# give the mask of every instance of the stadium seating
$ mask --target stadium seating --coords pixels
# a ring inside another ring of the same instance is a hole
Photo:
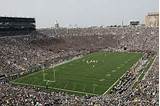
[[[130,82],[134,76],[130,72],[126,77],[125,82],[120,82],[122,83],[114,89],[120,88],[126,92],[120,93],[116,93],[97,96],[84,96],[80,97],[75,95],[70,95],[66,93],[62,92],[48,92],[44,90],[37,88],[35,89],[30,87],[20,86],[16,86],[7,82],[10,80],[35,71],[44,67],[48,67],[52,65],[63,61],[63,60],[71,58],[80,55],[89,53],[100,50],[115,51],[147,51],[154,52],[158,59],[158,28],[138,27],[107,27],[105,28],[74,28],[69,29],[65,28],[55,29],[46,29],[38,30],[38,33],[33,33],[29,36],[6,37],[0,38],[0,71],[1,75],[5,75],[4,79],[0,81],[0,104],[9,105],[9,104],[18,105],[35,106],[33,105],[40,104],[50,106],[55,104],[70,105],[78,104],[81,105],[99,105],[103,106],[114,105],[112,106],[119,105],[129,106],[132,105],[144,105],[142,106],[151,105],[157,105],[158,101],[158,60],[157,58],[150,70],[143,80],[138,83],[139,87],[132,89],[128,89],[124,90],[126,86],[122,86],[120,85],[126,82],[129,87]]]

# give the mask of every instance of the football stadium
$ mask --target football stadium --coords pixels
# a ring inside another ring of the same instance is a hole
[[[0,11],[1,16],[0,17],[0,106],[158,106],[159,104],[159,33],[159,12],[152,12],[143,17],[134,15],[143,12],[149,4],[140,12],[138,6],[143,7],[143,6],[136,4],[141,2],[135,0],[127,4],[127,9],[125,8],[125,12],[132,7],[132,9],[138,9],[138,11],[129,11],[128,15],[112,12],[111,14],[107,13],[108,7],[110,5],[115,6],[115,1],[103,1],[93,0],[93,2],[86,5],[84,1],[70,2],[63,1],[64,6],[68,7],[64,9],[69,13],[60,14],[57,11],[63,12],[58,6],[63,7],[56,0],[52,1],[36,1],[36,2],[28,0],[23,4],[23,10],[18,1],[14,0],[9,2],[9,5],[7,0],[7,6],[15,6],[19,12],[15,12],[14,8],[6,8],[3,3],[0,4],[0,8],[7,9],[8,16],[1,14],[4,12]],[[141,23],[142,20],[131,20],[128,25],[127,20],[134,17],[145,18],[144,23]],[[116,21],[121,22],[119,15],[126,18],[122,20],[122,24],[118,24],[114,25]],[[127,1],[121,1],[116,8],[124,7],[122,4]],[[99,11],[93,11],[100,3],[102,3]],[[62,20],[53,23],[56,19],[53,17],[58,17]],[[81,6],[87,6],[85,12]],[[64,25],[69,23],[77,25]],[[110,17],[114,14],[117,18]],[[36,8],[31,11],[32,6]],[[8,13],[10,9],[13,14]],[[72,5],[76,3],[76,8]],[[82,24],[83,22],[84,26],[77,26]],[[68,18],[72,18],[70,20],[66,21]],[[14,12],[17,14],[13,17]],[[33,15],[29,15],[30,11]],[[73,13],[76,14],[72,17]],[[113,18],[110,21],[109,18]]]
[[[149,100],[156,100],[158,91],[157,87],[158,81],[158,42],[158,27],[150,27],[140,26],[136,27],[130,26],[126,27],[86,28],[57,28],[35,29],[35,19],[33,18],[1,17],[0,19],[3,23],[8,22],[15,23],[12,28],[8,27],[0,27],[0,43],[1,47],[0,56],[0,67],[1,71],[0,78],[0,92],[1,104],[9,105],[10,104],[26,105],[27,104],[31,106],[36,104],[41,105],[82,105],[119,105],[117,104],[126,105],[136,105],[141,104],[140,100],[145,100],[141,103],[152,104],[150,105],[157,104],[157,101],[149,102]],[[15,27],[16,22],[19,24]],[[118,101],[124,101],[122,102],[116,102]]]
[[[105,106],[112,105],[125,105],[129,106],[132,105],[147,104],[154,105],[158,103],[157,101],[158,89],[157,87],[158,83],[158,44],[158,27],[148,27],[142,26],[134,27],[130,26],[126,27],[86,28],[56,28],[52,29],[48,28],[44,29],[35,29],[35,18],[20,18],[14,17],[15,19],[7,17],[1,17],[2,21],[17,21],[14,23],[20,22],[23,27],[19,26],[14,28],[14,25],[11,29],[8,27],[1,27],[0,35],[0,71],[1,69],[0,78],[0,103],[6,105],[13,104],[34,106],[35,104],[48,106],[57,105],[92,105],[90,106],[99,105]],[[23,25],[23,21],[27,22]],[[153,100],[152,103],[148,101]],[[24,26],[28,24],[26,28]],[[28,28],[29,25],[32,28]]]

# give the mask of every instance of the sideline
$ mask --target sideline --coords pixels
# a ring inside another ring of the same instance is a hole
[[[118,77],[118,80],[111,85],[107,90],[108,91],[106,91],[102,94],[105,95],[109,90],[113,88],[113,86],[115,86],[120,79],[122,79],[125,74],[131,69],[132,69],[138,65],[138,62],[142,59],[140,58],[136,63],[132,65],[132,67],[125,72],[119,79]]]
[[[95,95],[95,96],[99,94],[90,93],[78,91],[72,90],[63,89],[59,88],[49,87],[47,88],[58,90],[70,92],[73,92],[83,94]],[[25,86],[23,85],[31,86],[35,87],[46,88],[46,86],[37,85],[29,84],[22,83],[14,82],[11,81],[12,84],[21,85]]]
[[[147,76],[149,71],[150,71],[153,66],[154,62],[155,63],[157,56],[155,56],[154,59],[151,64],[149,68],[143,77],[142,80],[144,80],[146,76]]]

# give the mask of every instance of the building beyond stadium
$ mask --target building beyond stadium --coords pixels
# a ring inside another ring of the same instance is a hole
[[[145,25],[148,27],[158,27],[159,25],[159,12],[151,12],[150,14],[149,12],[147,16],[145,16]]]

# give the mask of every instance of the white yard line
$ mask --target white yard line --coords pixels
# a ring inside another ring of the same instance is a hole
[[[108,90],[104,92],[103,95],[105,95],[109,90],[113,88],[114,84],[115,86],[117,82],[121,79],[123,78],[123,76],[129,71],[126,71],[119,79],[118,77],[118,80],[115,80],[117,81],[113,83],[112,86],[111,86],[107,89]],[[138,63],[141,58],[129,69],[127,70],[133,69],[133,67],[136,67]]]
[[[107,89],[108,90],[103,93],[104,96],[109,90],[113,88],[114,84],[115,86],[117,82],[129,71],[127,71],[119,78],[117,79],[119,80],[115,80],[117,81],[113,83],[112,86],[111,86]]]
[[[42,81],[48,82],[52,82],[53,83],[57,81],[49,80],[44,80]]]
[[[131,89],[139,79],[142,74],[143,74],[144,70],[143,70],[139,76],[138,74],[138,76],[131,86]],[[149,63],[147,61],[147,67]],[[157,55],[156,57],[154,59],[156,59]],[[156,60],[154,60],[154,61],[155,61]],[[154,62],[153,61],[153,63],[154,63]],[[151,66],[150,65],[150,67],[151,67]],[[149,70],[149,69],[148,68],[148,70]],[[147,70],[147,72],[148,72],[148,71]],[[143,76],[143,78],[144,78],[144,77]]]
[[[139,76],[138,76],[136,81],[134,82],[137,82],[140,77],[144,72],[146,70],[143,70]],[[146,66],[143,67],[147,67],[149,64],[151,60],[147,62]],[[152,63],[151,66],[152,64],[153,66],[154,60],[155,62],[156,57],[154,58],[153,56],[154,59]],[[150,65],[149,69],[147,71],[147,73],[150,68],[151,68],[151,67]],[[143,79],[145,75],[144,75],[142,79]],[[133,85],[134,85],[134,84],[133,83]]]
[[[49,87],[47,88],[58,90],[70,92],[73,92],[83,94],[96,95],[98,94],[84,92],[72,90],[63,89],[59,88]],[[46,88],[46,86],[37,85],[29,84],[22,83],[14,82],[11,81],[11,83],[19,85],[24,85],[31,86],[35,87]]]
[[[153,64],[154,64],[157,57],[156,55],[152,63],[147,71],[142,79],[143,80],[144,80],[146,76],[147,76],[149,71],[150,71],[153,66]]]
[[[68,63],[72,61],[77,60],[83,57],[83,55],[79,55],[81,56],[73,57],[72,59],[65,61],[64,61],[60,63],[58,63],[49,67],[49,69],[53,68],[53,69],[57,66]],[[47,80],[51,82],[53,81],[49,80]],[[55,70],[54,70],[55,72],[57,71]],[[54,82],[56,82],[55,80]]]
[[[72,61],[77,60],[83,57],[83,55],[79,55],[81,56],[73,57],[72,59],[65,61],[64,61],[60,63],[58,63],[54,65],[49,67],[49,69],[53,68],[54,69],[54,67],[64,64],[68,63]],[[56,81],[48,80],[46,81],[52,82],[56,82]],[[57,72],[56,71],[56,70],[53,71]],[[56,75],[54,76],[56,77]],[[56,78],[54,79],[56,80]]]
[[[97,94],[84,92],[72,90],[63,89],[59,88],[49,87],[47,88],[58,90],[72,92],[84,94],[94,95],[98,95]],[[83,55],[80,55],[80,56],[72,58],[72,59],[65,61],[62,62],[54,65],[48,68],[53,68],[60,65],[71,62],[72,61],[79,59],[83,57]],[[21,85],[26,85],[30,86],[37,87],[45,88],[47,86],[35,85],[29,84],[21,83],[10,81],[11,83]],[[34,72],[28,75],[33,75],[42,71],[36,71],[38,72]],[[44,80],[50,82],[54,82],[56,81],[48,80]],[[26,77],[27,76],[24,76],[20,78]]]
[[[83,55],[79,55],[81,56],[73,57],[72,59],[64,61],[60,63],[58,63],[48,68],[53,68],[60,65],[71,62],[72,61],[77,60],[83,57]]]

